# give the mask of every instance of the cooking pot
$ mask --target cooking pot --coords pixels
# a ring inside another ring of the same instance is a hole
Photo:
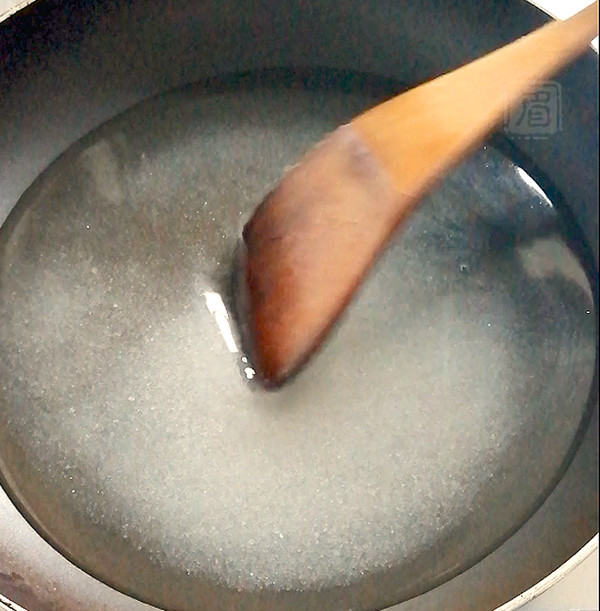
[[[436,519],[413,515],[416,553],[410,564],[393,555],[384,561],[360,559],[357,549],[340,561],[338,547],[322,544],[324,568],[337,567],[337,577],[324,584],[314,542],[295,555],[284,531],[274,530],[253,562],[266,568],[260,579],[215,553],[214,561],[198,542],[212,541],[210,528],[169,539],[169,524],[181,521],[176,513],[161,523],[129,502],[130,518],[108,518],[110,500],[77,496],[105,466],[118,474],[120,460],[160,474],[155,456],[168,446],[144,446],[145,429],[124,448],[121,433],[145,422],[126,420],[140,401],[122,378],[125,410],[102,429],[93,428],[105,417],[98,411],[83,411],[81,395],[70,395],[68,362],[83,376],[84,364],[117,358],[90,339],[87,352],[68,355],[83,344],[64,342],[64,354],[42,351],[69,328],[69,321],[49,330],[46,322],[93,298],[108,329],[125,303],[108,303],[107,293],[80,295],[82,280],[72,281],[73,293],[52,301],[57,275],[36,275],[43,254],[52,252],[58,266],[77,230],[78,255],[98,258],[88,272],[102,274],[106,261],[115,266],[121,251],[174,283],[152,288],[166,302],[178,289],[177,263],[189,218],[164,232],[150,219],[149,235],[165,249],[146,256],[126,232],[111,246],[125,208],[88,217],[88,171],[105,203],[124,197],[110,177],[138,169],[130,187],[140,201],[180,180],[188,193],[197,188],[175,142],[197,142],[187,128],[203,113],[208,144],[190,150],[209,175],[224,171],[237,190],[213,192],[215,202],[227,196],[257,201],[286,164],[327,129],[368,102],[432,78],[514,39],[549,20],[538,8],[519,0],[437,3],[429,0],[372,2],[309,0],[286,0],[278,3],[238,2],[85,0],[77,5],[56,0],[40,0],[0,24],[0,232],[0,296],[2,300],[0,380],[0,606],[28,611],[94,609],[133,611],[145,609],[369,609],[393,606],[399,611],[515,608],[541,591],[539,583],[556,569],[560,576],[597,546],[598,414],[595,326],[591,343],[576,339],[588,329],[561,323],[575,344],[536,343],[524,330],[523,350],[535,343],[532,361],[556,351],[559,365],[544,374],[568,379],[574,390],[555,400],[544,395],[532,420],[509,432],[519,443],[509,447],[520,456],[502,470],[490,465],[488,495],[472,499],[474,510],[461,516],[460,527],[447,534],[441,505]],[[446,188],[482,191],[475,177],[481,171],[522,176],[537,204],[559,210],[578,271],[579,298],[589,319],[597,302],[598,226],[598,146],[597,55],[591,50],[534,100],[555,122],[554,129],[525,132],[509,118],[505,132],[492,138],[489,146],[500,153],[484,153]],[[492,234],[477,230],[470,245],[526,241],[532,229],[526,213],[512,209],[514,227],[496,223]],[[462,444],[473,443],[467,418],[477,416],[468,400],[465,426],[448,435],[452,448],[437,447],[438,456],[456,456]],[[53,360],[52,380],[61,408],[45,399],[35,370],[47,371]],[[203,285],[198,289],[212,315],[227,307],[227,299]],[[154,165],[155,182],[143,192],[145,153],[170,166]],[[230,126],[237,138],[214,146],[209,125]],[[138,266],[120,289],[121,298],[140,290],[135,277],[151,278]],[[141,494],[138,480],[123,478],[117,499]],[[277,116],[267,143],[252,116]],[[415,466],[415,495],[437,502]],[[93,457],[99,463],[73,468],[57,456]],[[330,96],[336,109],[316,126],[310,122]],[[198,82],[178,92],[175,112],[157,95]],[[434,242],[445,253],[453,239],[445,225]],[[271,89],[284,84],[283,102],[270,107]],[[222,253],[219,281],[226,284],[230,258]],[[261,414],[274,428],[282,412],[268,409]],[[341,541],[345,534],[334,524],[334,535],[321,532],[324,541]],[[520,467],[525,474],[520,486],[502,487],[502,479],[514,482]],[[460,274],[479,264],[468,257],[459,261]],[[198,213],[211,204],[198,188]],[[115,223],[96,240],[95,224]],[[215,207],[206,217],[219,222],[224,205]],[[382,537],[374,551],[388,549],[378,528],[370,538]],[[72,480],[73,508],[62,493]],[[448,426],[433,411],[428,425]],[[543,402],[558,426],[543,420]],[[242,374],[251,378],[251,364],[241,360]],[[566,292],[556,302],[567,306],[574,301]],[[377,409],[365,410],[364,418],[377,420]],[[320,511],[321,490],[310,490]],[[150,550],[144,530],[159,542]],[[179,433],[166,428],[163,436],[177,440]],[[346,577],[344,567],[366,567]],[[359,525],[370,534],[371,516]],[[550,447],[558,438],[562,445],[555,455]],[[46,342],[29,353],[38,336]],[[164,491],[174,491],[166,472]],[[74,264],[65,263],[62,283]],[[168,257],[166,270],[153,264]],[[121,153],[107,154],[107,142]],[[303,101],[304,92],[322,92]],[[151,489],[161,505],[154,478]],[[236,223],[244,212],[234,207]],[[551,320],[554,310],[538,314]],[[215,540],[228,530],[220,525]],[[36,331],[23,331],[37,321]]]

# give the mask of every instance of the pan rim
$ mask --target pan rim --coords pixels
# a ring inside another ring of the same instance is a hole
[[[512,611],[542,594],[578,566],[599,548],[599,535],[597,533],[574,554],[554,571],[524,592],[513,599],[496,608],[496,611]],[[10,600],[0,593],[0,609],[10,611],[27,611],[25,608]],[[21,0],[14,3],[13,7],[0,15],[0,21],[4,20],[17,11],[36,1],[34,0]],[[542,6],[541,0],[526,0],[531,4],[548,15],[555,18],[553,14]],[[593,47],[595,54],[598,55],[598,49]],[[394,606],[387,608],[391,610],[398,607]],[[104,583],[89,576],[104,585]]]

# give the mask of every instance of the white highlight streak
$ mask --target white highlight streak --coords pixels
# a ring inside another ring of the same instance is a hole
[[[227,347],[231,353],[236,353],[239,351],[229,324],[229,315],[221,297],[218,293],[210,292],[205,292],[204,296],[206,300],[206,306],[210,313],[214,315],[215,320]]]

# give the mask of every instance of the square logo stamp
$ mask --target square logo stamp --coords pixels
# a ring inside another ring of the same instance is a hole
[[[562,130],[562,95],[560,83],[549,81],[542,84],[533,92],[524,98],[519,106],[505,114],[503,129],[505,133],[513,137],[529,139],[543,139],[548,138]]]

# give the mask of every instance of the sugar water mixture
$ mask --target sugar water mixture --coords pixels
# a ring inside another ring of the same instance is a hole
[[[370,95],[329,85],[328,89],[265,86],[217,92],[200,87],[176,91],[137,106],[89,135],[48,168],[22,198],[0,232],[0,456],[3,481],[37,529],[84,570],[143,600],[178,611],[197,609],[375,609],[408,598],[469,567],[510,535],[541,503],[567,463],[584,415],[595,363],[595,313],[589,283],[554,206],[530,175],[490,146],[482,149],[443,183],[397,237],[324,349],[296,379],[278,392],[262,391],[242,350],[231,310],[231,264],[242,224],[278,177],[312,143],[374,101]]]

